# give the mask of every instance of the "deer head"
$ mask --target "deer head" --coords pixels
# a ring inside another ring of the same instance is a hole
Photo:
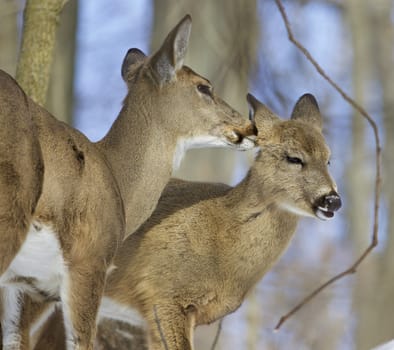
[[[275,183],[276,188],[281,188],[278,198],[279,205],[286,210],[302,216],[315,216],[323,220],[330,219],[341,206],[341,200],[337,192],[337,186],[328,171],[330,152],[322,134],[322,119],[316,99],[310,94],[303,95],[295,105],[290,120],[284,121],[279,118],[264,105],[249,93],[247,98],[259,132],[257,143],[261,149],[261,153],[256,161],[262,163],[261,168],[265,168],[262,176],[262,181]]]
[[[125,100],[125,105],[133,103],[136,95],[140,100],[141,104],[153,109],[150,118],[154,118],[154,123],[178,136],[178,140],[184,140],[186,148],[229,146],[241,149],[247,149],[253,146],[252,139],[256,133],[254,125],[245,119],[215,94],[211,83],[188,67],[183,65],[187,49],[191,27],[191,17],[187,15],[179,23],[168,35],[160,49],[151,56],[147,56],[138,49],[130,49],[124,59],[122,67],[122,76],[128,87],[128,94]]]

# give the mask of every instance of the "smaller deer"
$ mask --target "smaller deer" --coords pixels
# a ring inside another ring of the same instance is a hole
[[[147,328],[149,350],[165,349],[164,340],[170,350],[193,349],[193,330],[195,326],[210,323],[234,311],[240,306],[249,290],[259,281],[286,249],[294,233],[300,216],[313,216],[324,220],[332,218],[341,205],[336,185],[326,169],[331,155],[322,134],[322,121],[316,101],[312,95],[306,94],[296,103],[290,120],[283,121],[252,96],[247,96],[259,131],[257,141],[260,151],[246,178],[234,188],[221,184],[187,182],[173,179],[167,186],[153,215],[131,236],[124,243],[115,257],[116,268],[110,275],[107,281],[105,295],[99,312],[101,317],[108,317],[132,323],[136,314],[142,316]]]

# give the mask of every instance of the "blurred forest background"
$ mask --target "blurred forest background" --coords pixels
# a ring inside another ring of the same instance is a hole
[[[346,278],[326,290],[304,307],[277,332],[272,331],[280,317],[322,282],[351,265],[369,243],[371,234],[374,170],[373,135],[362,118],[323,80],[300,52],[288,41],[283,22],[273,0],[110,0],[68,0],[61,15],[46,107],[58,118],[76,126],[92,140],[98,140],[106,133],[119,111],[126,89],[120,75],[120,68],[124,55],[130,47],[137,47],[148,53],[156,49],[166,34],[186,12],[192,15],[193,27],[186,64],[212,81],[218,94],[247,116],[246,92],[250,91],[282,117],[288,117],[295,101],[305,92],[311,92],[317,97],[325,119],[325,132],[333,152],[331,170],[344,200],[343,210],[330,223],[305,218],[287,252],[269,274],[259,283],[239,310],[224,319],[222,332],[216,349],[307,349],[330,350],[335,349],[358,350],[369,349],[394,337],[394,186],[389,180],[383,181],[383,196],[381,206],[380,244],[360,267],[356,275]],[[331,77],[378,121],[383,141],[384,179],[394,179],[394,4],[392,0],[289,0],[284,3],[296,37],[303,43]],[[221,150],[190,151],[176,176],[194,180],[219,181],[234,184],[243,177],[252,159],[252,154]],[[19,52],[25,2],[21,0],[0,0],[0,67],[14,76]],[[196,349],[210,349],[217,329],[215,325],[198,328],[195,341]]]

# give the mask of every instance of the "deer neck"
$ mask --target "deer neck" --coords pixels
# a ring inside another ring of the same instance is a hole
[[[170,178],[172,171],[172,158],[175,151],[177,141],[175,135],[171,135],[170,131],[155,123],[155,111],[137,107],[131,104],[125,104],[120,114],[108,133],[97,145],[104,153],[118,183],[124,203],[126,218],[126,235],[131,234],[148,218],[155,208],[161,193]]]
[[[280,195],[275,187],[268,185],[269,181],[266,181],[252,168],[245,179],[237,186],[232,189],[226,197],[226,206],[230,209],[231,215],[237,221],[237,225],[231,224],[236,229],[227,229],[231,243],[226,250],[226,254],[222,257],[224,269],[230,273],[230,278],[243,288],[250,288],[256,284],[286,249],[295,231],[299,219],[295,214],[285,211],[276,204]]]

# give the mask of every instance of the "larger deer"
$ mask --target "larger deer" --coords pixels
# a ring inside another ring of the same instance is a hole
[[[241,304],[249,290],[260,280],[285,250],[295,232],[298,221],[303,216],[317,217],[324,220],[332,218],[341,205],[336,185],[326,169],[331,155],[322,134],[322,121],[316,101],[312,95],[307,94],[301,97],[295,106],[290,120],[281,120],[252,96],[248,96],[259,132],[257,141],[260,151],[246,178],[238,185],[232,188],[223,184],[201,183],[172,180],[163,193],[156,209],[150,218],[131,236],[121,246],[113,262],[117,268],[109,275],[103,300],[99,312],[101,316],[133,323],[139,315],[147,329],[149,350],[165,349],[164,341],[170,350],[183,350],[192,349],[193,330],[195,326],[210,323],[236,310]],[[52,334],[55,325],[46,330]]]
[[[245,149],[252,147],[254,143],[246,137],[256,135],[255,127],[214,94],[210,82],[183,65],[191,27],[191,18],[187,15],[169,34],[160,49],[148,58],[138,49],[129,49],[122,66],[122,75],[128,86],[128,92],[119,116],[104,139],[93,145],[80,133],[58,121],[29,99],[28,103],[37,129],[45,167],[43,190],[27,232],[27,237],[5,273],[0,277],[0,284],[4,287],[2,320],[3,344],[5,349],[17,349],[29,346],[22,341],[23,329],[28,323],[22,312],[21,294],[25,292],[33,297],[44,301],[60,299],[63,311],[68,349],[92,349],[95,330],[95,320],[107,272],[111,265],[113,256],[124,235],[128,236],[152,213],[162,191],[169,179],[174,166],[178,165],[185,150],[190,147],[217,146],[229,146]],[[124,225],[124,212],[128,216]]]

